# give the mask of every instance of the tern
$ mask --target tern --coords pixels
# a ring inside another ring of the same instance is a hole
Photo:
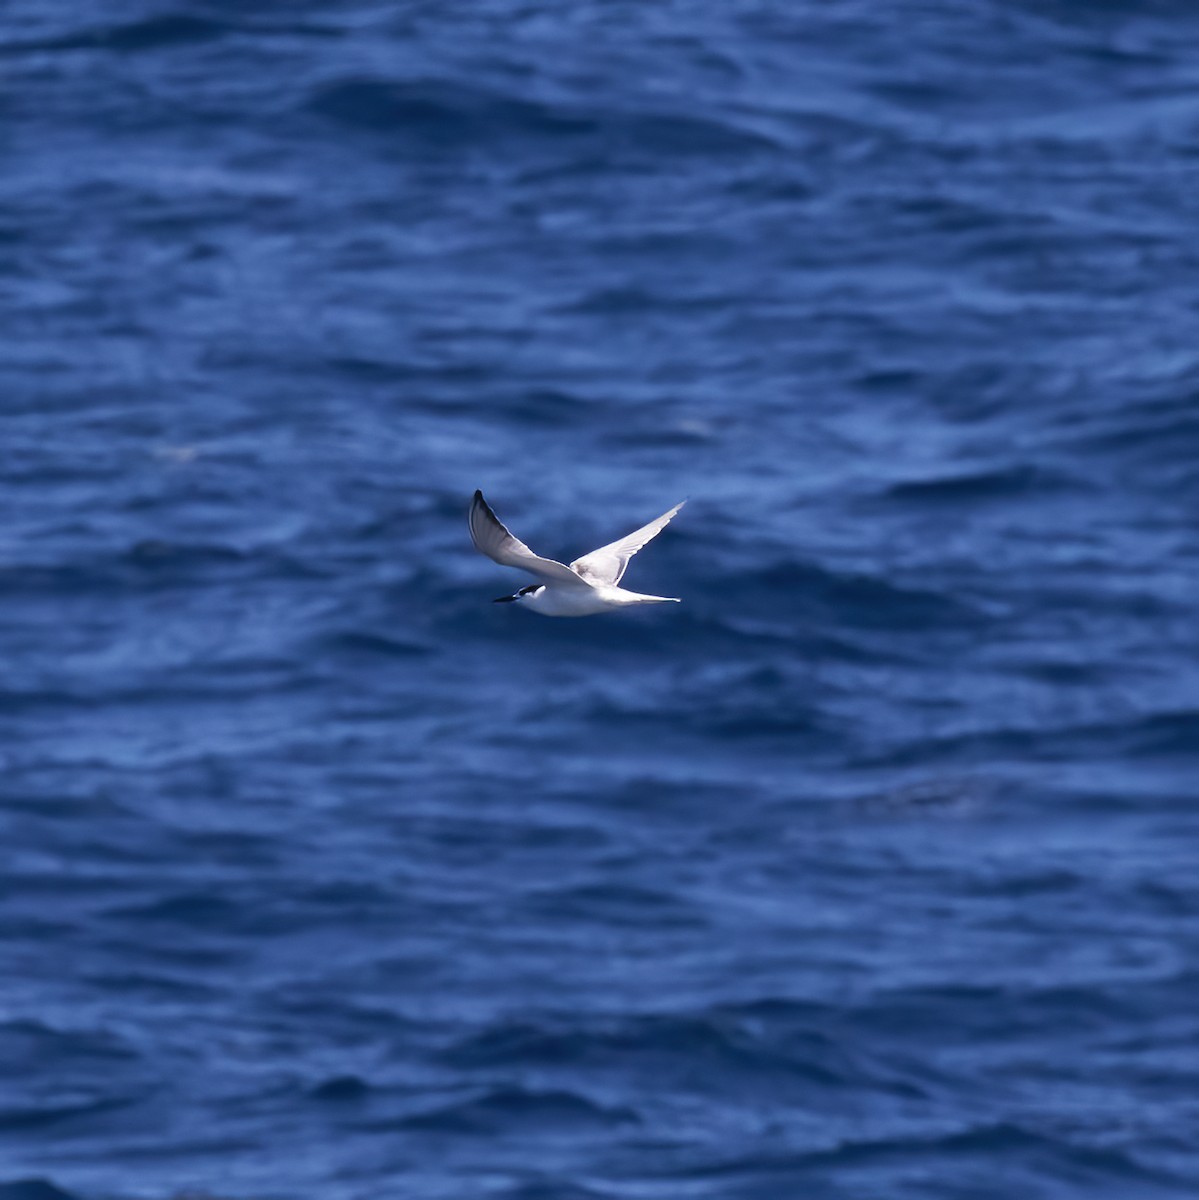
[[[591,552],[567,565],[537,555],[511,533],[497,518],[480,491],[475,491],[469,514],[469,528],[474,545],[479,551],[499,564],[524,570],[542,581],[522,588],[514,594],[497,598],[496,602],[516,602],[546,616],[571,617],[584,616],[635,605],[680,601],[676,598],[639,594],[618,586],[632,556],[665,528],[683,505],[684,501],[631,534]]]

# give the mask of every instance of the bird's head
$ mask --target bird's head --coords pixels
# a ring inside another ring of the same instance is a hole
[[[496,598],[495,603],[508,602],[526,602],[532,599],[538,594],[544,590],[544,585],[539,584],[526,586],[513,594]]]

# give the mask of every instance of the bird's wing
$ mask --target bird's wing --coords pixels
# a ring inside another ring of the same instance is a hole
[[[569,568],[591,582],[616,585],[620,581],[632,556],[663,530],[683,505],[684,501],[639,529],[619,540],[595,550],[571,563]]]
[[[499,564],[520,569],[555,583],[579,586],[590,586],[565,564],[538,556],[523,543],[512,535],[498,519],[478,489],[474,494],[469,514],[469,527],[473,543],[479,551]]]

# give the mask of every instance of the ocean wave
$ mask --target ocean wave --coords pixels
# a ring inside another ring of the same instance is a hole
[[[617,152],[624,150],[684,156],[743,154],[778,148],[764,134],[711,118],[688,113],[645,110],[625,111],[525,99],[472,86],[460,80],[351,78],[324,84],[307,103],[312,111],[353,129],[417,142],[443,150],[473,145],[496,150],[506,142],[535,140],[601,144]]]
[[[428,1133],[458,1133],[493,1134],[533,1126],[547,1134],[579,1127],[609,1130],[640,1124],[641,1118],[632,1106],[600,1104],[575,1091],[562,1089],[540,1089],[517,1086],[498,1086],[481,1091],[467,1098],[407,1116],[398,1122],[400,1128]]]
[[[37,1177],[0,1181],[0,1200],[80,1200],[77,1196],[54,1185],[49,1179]]]
[[[1091,490],[1091,485],[1062,471],[1056,471],[1025,464],[1014,465],[931,479],[906,481],[890,485],[886,491],[887,498],[898,501],[937,504],[958,504],[983,501],[1004,501],[1019,498],[1036,498],[1059,492],[1085,492]]]
[[[1197,371],[1194,168],[1199,10],[1180,2],[951,5],[513,5],[175,5],[129,0],[108,13],[59,0],[16,0],[0,34],[6,161],[0,177],[0,717],[0,1152],[8,1188],[65,1188],[88,1200],[211,1189],[223,1194],[498,1198],[968,1196],[1173,1200],[1194,1193],[1195,883]],[[577,621],[550,621],[490,600],[526,581],[473,552],[464,511],[480,486],[539,552],[574,554],[692,496],[677,520],[630,564],[627,585],[683,602]]]
[[[333,1076],[312,1087],[310,1094],[312,1098],[323,1101],[340,1102],[358,1101],[370,1095],[372,1090],[369,1084],[359,1076],[350,1074]]]

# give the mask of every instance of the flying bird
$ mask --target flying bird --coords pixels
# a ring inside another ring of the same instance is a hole
[[[665,528],[685,502],[679,504],[631,534],[591,552],[567,565],[537,555],[518,539],[499,521],[480,491],[475,491],[469,514],[469,525],[473,543],[479,551],[499,564],[524,570],[541,581],[522,588],[515,593],[497,598],[496,602],[516,602],[544,615],[564,617],[585,616],[634,605],[680,601],[676,598],[639,594],[618,586],[632,556]]]

